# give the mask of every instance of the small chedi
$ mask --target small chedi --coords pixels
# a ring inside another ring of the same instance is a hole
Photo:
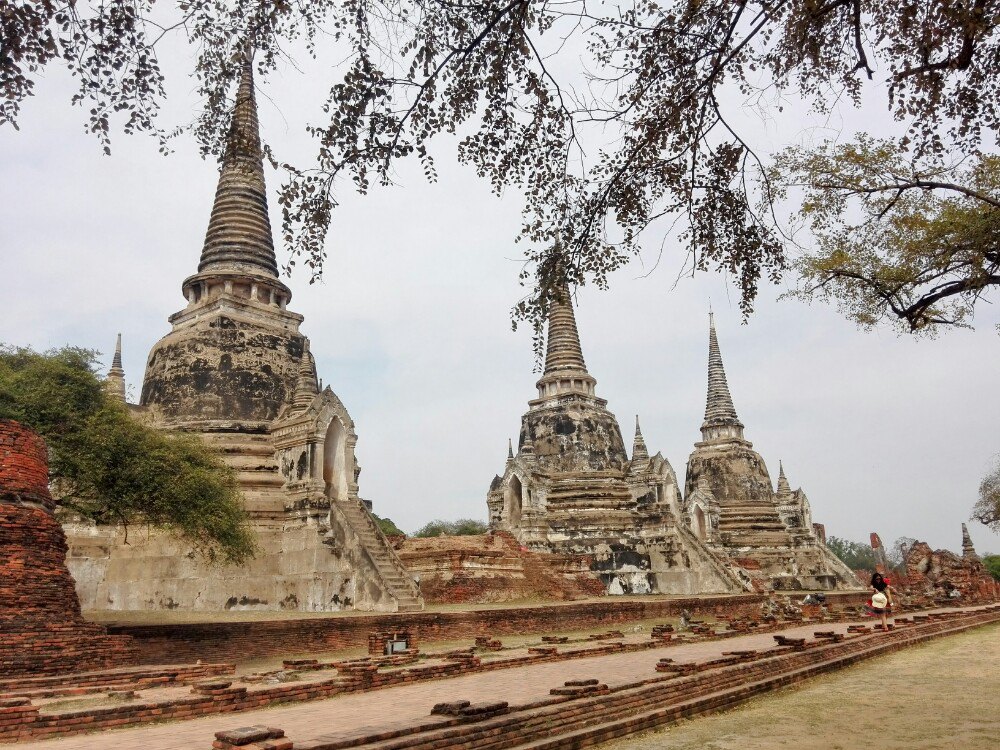
[[[103,627],[84,621],[65,558],[67,547],[63,531],[53,514],[55,506],[48,489],[48,464],[45,444],[37,434],[13,420],[0,420],[0,677],[34,676],[126,666],[137,663],[137,652],[131,638],[124,636],[108,636]]]
[[[599,576],[607,593],[704,593],[775,589],[857,589],[855,576],[825,547],[821,526],[812,524],[808,500],[801,490],[792,491],[782,470],[777,489],[773,489],[765,464],[746,439],[730,398],[714,326],[710,324],[709,391],[702,439],[689,460],[685,494],[681,494],[673,468],[660,453],[650,456],[637,421],[631,458],[626,451],[617,420],[595,391],[596,381],[586,368],[568,288],[550,308],[544,373],[537,383],[538,394],[523,417],[517,452],[509,451],[504,473],[495,477],[486,497],[492,529],[511,532],[525,547],[557,556],[569,571],[583,563]]]
[[[330,387],[320,388],[308,340],[299,330],[304,317],[288,309],[292,292],[279,278],[268,214],[252,65],[245,62],[214,203],[197,272],[181,284],[188,305],[169,318],[173,328],[149,352],[140,403],[133,413],[158,428],[198,433],[236,472],[261,552],[245,567],[210,569],[166,534],[130,529],[127,545],[122,529],[76,522],[66,524],[70,547],[69,565],[85,608],[121,610],[162,609],[415,610],[423,607],[418,589],[359,498],[355,425],[344,405]],[[124,400],[125,388],[119,347],[107,379],[109,391]]]

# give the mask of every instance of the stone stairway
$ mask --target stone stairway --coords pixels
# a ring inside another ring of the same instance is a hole
[[[335,501],[338,509],[342,512],[361,541],[365,550],[391,594],[398,604],[398,612],[422,611],[425,606],[418,586],[404,566],[368,511],[359,500],[353,499]]]
[[[683,524],[678,524],[675,528],[689,554],[695,557],[703,564],[711,568],[722,580],[730,582],[737,591],[753,590],[749,580],[745,580],[737,574],[727,560],[719,555],[709,547],[701,542],[692,531]]]
[[[251,518],[260,521],[285,517],[287,496],[283,489],[285,483],[275,459],[275,450],[270,434],[235,432],[209,432],[201,434],[206,444],[218,452],[223,461],[235,471],[244,499],[244,504]],[[423,601],[418,587],[395,553],[369,513],[358,499],[335,501],[337,507],[358,537],[364,550],[390,594],[398,602],[398,611],[419,611],[423,609]]]

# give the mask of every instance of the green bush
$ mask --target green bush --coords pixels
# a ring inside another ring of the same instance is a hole
[[[372,515],[383,534],[387,536],[397,536],[401,535],[405,536],[405,532],[398,528],[392,520],[388,518],[383,518],[373,513]]]
[[[991,576],[1000,582],[1000,555],[987,555],[982,558],[983,562]]]

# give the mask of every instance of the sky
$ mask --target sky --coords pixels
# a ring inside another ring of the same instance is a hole
[[[980,481],[998,455],[1000,344],[997,307],[981,304],[973,330],[953,330],[929,341],[901,337],[888,329],[863,333],[830,306],[778,299],[787,286],[763,286],[755,314],[743,325],[736,288],[718,273],[678,278],[684,249],[674,241],[657,267],[654,252],[614,275],[609,292],[588,285],[577,293],[577,318],[586,362],[629,444],[637,413],[651,454],[661,450],[683,482],[685,464],[699,433],[705,407],[709,305],[713,310],[733,400],[750,439],[776,479],[780,459],[792,486],[804,488],[826,533],[862,542],[875,530],[888,543],[900,536],[918,537],[934,547],[961,550],[960,523],[967,521]],[[536,389],[530,330],[511,331],[510,308],[527,292],[518,282],[521,249],[512,242],[519,228],[521,200],[513,191],[496,198],[474,172],[455,163],[452,140],[435,144],[440,180],[428,185],[415,164],[401,166],[395,186],[362,197],[343,190],[331,230],[324,281],[311,285],[304,270],[285,279],[294,292],[290,308],[302,314],[320,376],[342,399],[357,424],[361,495],[408,532],[434,519],[487,518],[485,498],[491,479],[504,468],[508,438],[517,439],[521,417]],[[52,70],[24,108],[20,130],[0,129],[0,265],[6,282],[0,341],[42,349],[69,344],[99,349],[109,365],[116,332],[124,336],[123,362],[133,401],[138,399],[148,350],[170,328],[166,317],[184,307],[180,282],[196,270],[216,184],[217,167],[200,159],[192,138],[177,138],[172,156],[161,156],[153,138],[116,135],[111,158],[83,131],[84,112],[68,105],[71,86],[65,74]],[[283,68],[257,85],[262,133],[284,159],[308,157],[313,148],[302,124],[317,115],[326,85],[305,66]],[[167,123],[187,121],[197,102],[182,54],[168,71]],[[816,124],[809,114],[792,110],[792,123],[761,132],[764,140],[786,141]],[[1000,552],[1000,536],[968,521],[978,552]],[[275,194],[280,177],[268,169],[272,227],[281,225]]]

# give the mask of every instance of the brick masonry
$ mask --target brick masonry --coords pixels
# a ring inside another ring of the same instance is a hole
[[[52,514],[54,503],[48,491],[47,454],[43,439],[13,420],[0,420],[0,676],[42,675],[131,665],[137,662],[137,651],[131,637],[108,636],[104,628],[84,621],[73,582],[65,563],[67,547],[63,530]]]
[[[408,630],[417,642],[471,640],[482,635],[497,637],[507,635],[568,632],[652,619],[678,617],[684,609],[696,616],[721,616],[733,618],[759,615],[765,595],[746,594],[710,598],[698,597],[662,599],[609,599],[582,603],[528,607],[487,609],[464,612],[428,612],[266,621],[133,626],[109,626],[109,633],[133,636],[140,650],[140,662],[144,664],[182,663],[201,659],[205,661],[240,661],[283,654],[330,651],[348,648],[368,648],[369,636],[375,632]],[[868,595],[828,593],[828,601],[835,606],[862,604]]]

